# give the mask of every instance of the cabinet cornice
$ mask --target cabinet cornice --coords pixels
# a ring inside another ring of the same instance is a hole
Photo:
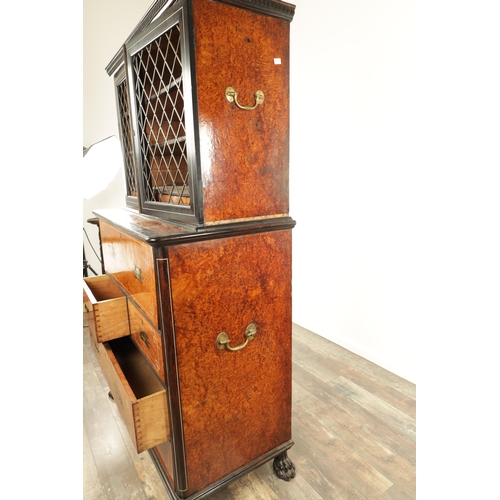
[[[295,10],[295,6],[282,1],[270,0],[215,0],[221,3],[229,4],[257,12],[274,17],[276,17],[291,22],[293,18]]]

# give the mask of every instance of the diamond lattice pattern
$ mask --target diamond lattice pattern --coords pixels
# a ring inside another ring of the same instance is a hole
[[[127,195],[130,196],[137,196],[136,179],[134,166],[132,142],[130,110],[128,96],[128,88],[127,81],[125,80],[120,84],[118,86],[118,100],[120,121],[122,138],[123,152],[124,158]]]
[[[139,122],[141,155],[143,163],[142,171],[146,201],[154,201],[178,205],[190,205],[189,181],[185,126],[181,55],[180,50],[180,25],[176,25],[137,53],[133,60],[133,65],[136,76],[136,95],[139,106],[138,114]]]

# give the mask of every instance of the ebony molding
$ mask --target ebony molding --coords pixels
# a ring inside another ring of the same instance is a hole
[[[166,476],[154,452],[154,448],[149,450],[149,454],[156,465],[161,479],[171,500],[201,500],[211,495],[233,481],[245,475],[273,459],[279,459],[282,455],[286,456],[288,451],[294,444],[294,440],[289,440],[282,445],[274,449],[269,452],[237,470],[208,487],[198,492],[187,497],[180,497],[175,493]]]
[[[164,7],[167,4],[168,0],[156,0],[150,7],[144,15],[126,40],[123,45],[124,45],[137,33],[145,29],[160,12]],[[105,69],[109,76],[113,75],[116,70],[120,67],[123,62],[123,54],[121,48],[115,55]],[[178,2],[173,2],[173,4]]]
[[[263,232],[293,229],[297,222],[288,216],[234,222],[228,221],[228,223],[200,227],[168,221],[141,214],[125,209],[103,209],[94,211],[96,216],[114,226],[119,227],[121,231],[147,243],[152,246],[173,245],[183,244],[189,242],[196,242]]]
[[[291,22],[294,16],[296,6],[279,0],[213,0],[218,2],[232,5],[252,11]],[[125,44],[136,34],[145,29],[165,6],[168,0],[156,0],[136,26],[125,42]],[[118,68],[123,64],[123,56],[121,48],[115,55],[105,69],[109,76],[113,75]],[[178,1],[172,3],[168,8],[178,3]]]
[[[222,3],[229,4],[266,15],[282,19],[286,21],[291,22],[293,18],[295,10],[295,6],[278,0],[214,0]]]

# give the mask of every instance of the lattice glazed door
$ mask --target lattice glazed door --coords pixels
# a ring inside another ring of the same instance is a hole
[[[190,75],[187,42],[182,33],[187,30],[184,26],[183,10],[181,9],[151,30],[151,35],[144,37],[132,48],[129,63],[129,73],[133,82],[131,95],[134,102],[137,128],[135,142],[137,165],[137,180],[142,210],[145,213],[162,216],[164,212],[176,213],[181,220],[184,216],[193,217],[195,209],[195,201],[193,195],[193,177],[196,177],[196,169],[192,109],[192,96],[187,96],[185,90],[186,74]],[[144,39],[150,40],[144,45]]]
[[[127,205],[137,208],[138,204],[138,195],[132,136],[132,129],[130,107],[128,84],[123,67],[117,74],[115,78],[117,108],[118,112],[118,119],[125,173],[125,182],[127,201]]]

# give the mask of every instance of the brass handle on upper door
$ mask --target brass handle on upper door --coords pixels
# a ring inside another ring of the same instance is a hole
[[[238,93],[230,86],[226,88],[225,93],[226,99],[230,102],[235,102],[238,108],[245,110],[253,110],[260,104],[264,103],[264,94],[261,90],[257,90],[254,95],[255,97],[255,104],[252,106],[244,106],[239,103],[237,99]]]
[[[221,350],[226,349],[232,352],[235,352],[241,350],[246,347],[249,341],[254,339],[256,335],[257,331],[255,324],[251,323],[247,327],[245,331],[245,337],[246,339],[244,343],[234,347],[229,346],[230,341],[228,336],[225,332],[221,332],[217,337],[216,342],[217,348]]]

